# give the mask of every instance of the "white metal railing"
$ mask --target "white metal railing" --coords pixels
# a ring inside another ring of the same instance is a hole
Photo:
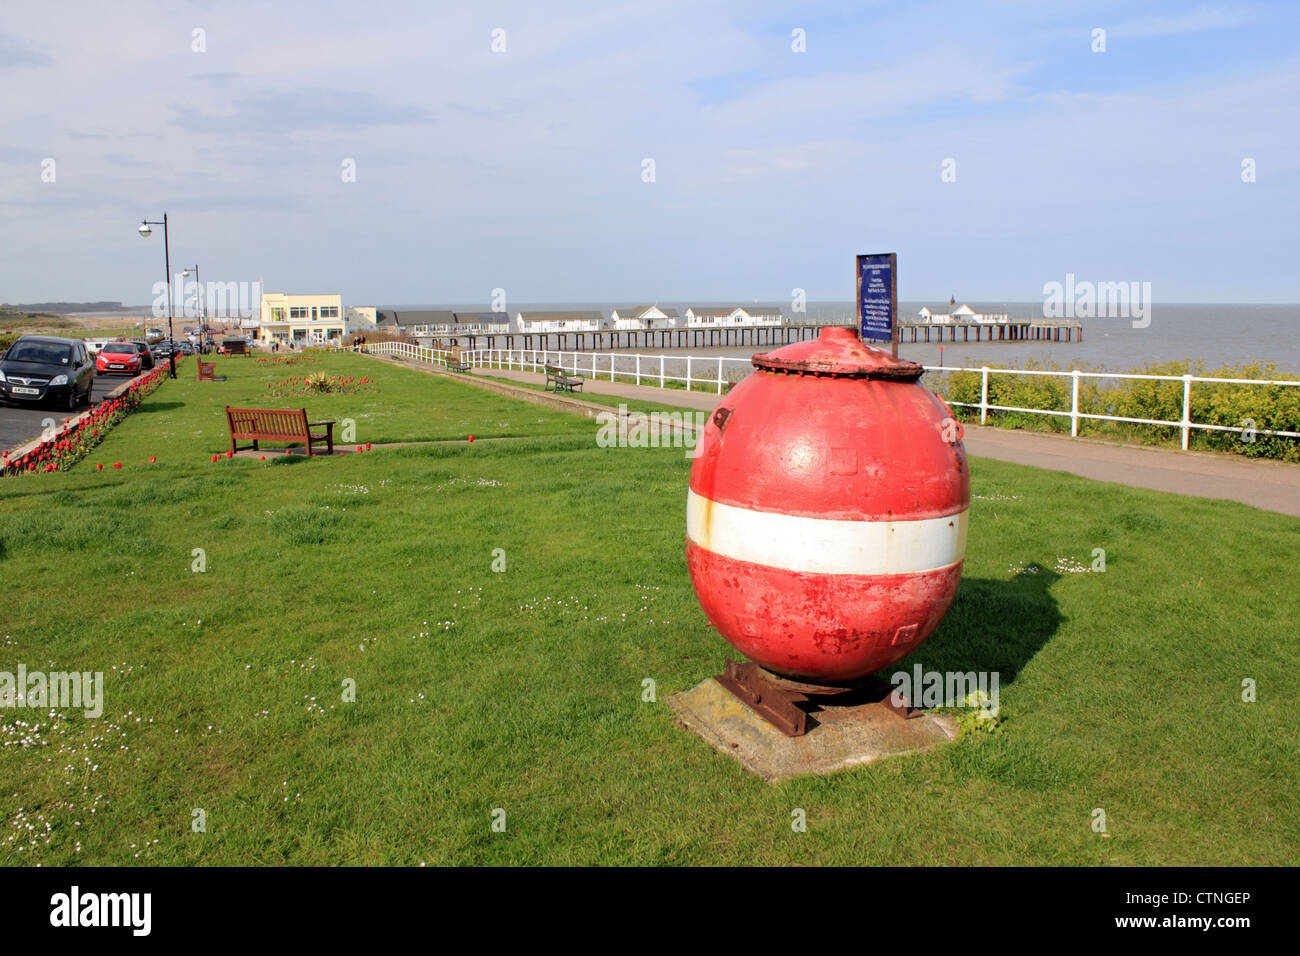
[[[1187,451],[1192,430],[1219,431],[1300,438],[1300,431],[1293,431],[1200,423],[1191,420],[1191,391],[1193,383],[1230,384],[1300,387],[1300,381],[1220,378],[1215,377],[1093,372],[1077,370],[1059,371],[925,365],[926,371],[942,373],[977,372],[981,374],[980,402],[948,401],[949,405],[980,409],[980,424],[985,424],[990,410],[1065,417],[1071,420],[1071,437],[1077,437],[1080,420],[1099,420],[1180,428],[1182,449]],[[753,371],[748,358],[650,355],[608,352],[576,352],[536,349],[483,349],[456,353],[400,342],[368,343],[365,350],[375,354],[397,355],[434,364],[447,364],[448,357],[459,354],[460,360],[475,368],[542,372],[547,364],[575,374],[611,381],[621,380],[665,388],[667,382],[682,382],[689,390],[699,386],[722,393],[723,388]],[[1080,411],[1079,386],[1083,378],[1114,380],[1149,380],[1183,382],[1182,417],[1177,421],[1107,415]],[[988,400],[990,376],[999,374],[1063,377],[1072,379],[1070,410],[1030,408],[990,404]],[[726,374],[729,366],[737,372],[733,379]],[[672,375],[668,371],[668,363],[674,363]]]
[[[446,365],[448,360],[456,354],[448,350],[435,349],[411,343],[389,341],[364,345],[364,351],[379,355],[392,355],[416,361],[423,361],[431,364]],[[348,346],[341,347],[350,350]]]
[[[1175,427],[1181,429],[1181,448],[1188,451],[1191,431],[1195,429],[1269,435],[1300,439],[1300,432],[1198,423],[1191,420],[1191,387],[1194,382],[1210,383],[1300,387],[1300,381],[1278,380],[1235,379],[1186,375],[1155,375],[1151,374],[1087,372],[1076,369],[1068,371],[998,369],[982,366],[978,368],[943,366],[923,366],[926,370],[944,373],[957,372],[981,372],[980,402],[976,403],[952,401],[947,404],[980,409],[980,423],[985,424],[989,410],[1067,417],[1071,419],[1071,437],[1077,437],[1079,421],[1085,419]],[[1182,415],[1180,421],[1172,421],[1098,414],[1079,411],[1079,385],[1082,378],[1121,380],[1145,380],[1178,381],[1183,382]],[[995,405],[988,402],[989,378],[990,374],[1033,375],[1072,378],[1070,411]]]
[[[547,365],[578,375],[585,375],[595,380],[622,381],[666,387],[668,382],[680,382],[689,390],[706,389],[721,394],[725,387],[753,370],[749,359],[726,357],[675,356],[606,352],[575,352],[539,349],[495,349],[465,350],[455,353],[402,343],[386,343],[367,345],[366,350],[376,354],[387,354],[444,364],[448,355],[459,354],[460,360],[476,368],[526,371],[542,373]],[[430,353],[441,357],[436,359],[424,358]]]

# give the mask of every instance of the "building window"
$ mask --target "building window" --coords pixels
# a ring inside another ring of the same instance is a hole
[[[338,307],[320,307],[320,318],[325,319],[334,319],[338,318]]]
[[[290,307],[290,319],[306,319],[308,316],[308,309],[305,307]]]

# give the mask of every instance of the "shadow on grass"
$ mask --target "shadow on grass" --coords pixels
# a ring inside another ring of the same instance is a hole
[[[179,408],[185,407],[185,402],[145,402],[135,409],[133,413],[137,415],[167,411]]]
[[[1023,573],[1005,578],[963,578],[956,597],[940,626],[921,648],[888,671],[908,669],[919,663],[923,669],[945,672],[997,671],[1001,686],[1011,683],[1020,671],[1055,634],[1065,620],[1050,589],[1060,576],[1057,572],[1041,569],[1035,573]]]
[[[890,676],[900,672],[910,673],[918,665],[924,672],[955,673],[998,673],[998,688],[1011,683],[1025,664],[1053,637],[1064,620],[1049,589],[1061,575],[1040,569],[1037,573],[1027,573],[1004,579],[963,578],[955,600],[935,633],[914,654],[878,672],[859,689],[832,697],[816,698],[813,703],[799,706],[808,712],[808,730],[821,724],[816,715],[821,712],[885,700],[895,685]]]

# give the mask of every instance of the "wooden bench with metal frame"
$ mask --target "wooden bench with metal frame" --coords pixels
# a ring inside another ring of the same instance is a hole
[[[460,349],[457,347],[449,350],[444,361],[444,366],[450,371],[461,373],[467,373],[471,370],[472,366],[469,362],[465,361],[464,355]]]
[[[236,440],[251,440],[253,445],[244,447],[259,450],[259,441],[304,442],[308,456],[312,454],[313,443],[326,443],[328,455],[333,453],[333,421],[308,422],[305,409],[245,409],[226,406],[226,413],[231,436],[231,453],[241,451]],[[312,428],[323,428],[324,432],[313,433]]]
[[[556,366],[546,365],[545,370],[546,379],[545,381],[544,390],[565,391],[573,392],[582,390],[584,379],[580,376],[571,376],[562,369]]]
[[[215,362],[205,362],[200,359],[197,360],[198,374],[198,381],[215,381]]]

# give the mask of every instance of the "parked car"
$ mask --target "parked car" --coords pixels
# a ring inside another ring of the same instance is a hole
[[[130,340],[139,347],[143,363],[142,368],[146,370],[152,369],[155,365],[154,355],[148,342],[142,339],[140,340]]]
[[[193,355],[195,350],[193,344],[187,341],[180,343],[179,349],[182,355]]]
[[[140,348],[135,342],[129,341],[107,343],[96,356],[96,371],[101,374],[119,373],[134,376],[142,370],[143,360]]]
[[[84,343],[79,340],[45,336],[23,335],[14,342],[0,361],[0,399],[17,404],[49,402],[71,412],[79,402],[90,403],[95,371]]]

